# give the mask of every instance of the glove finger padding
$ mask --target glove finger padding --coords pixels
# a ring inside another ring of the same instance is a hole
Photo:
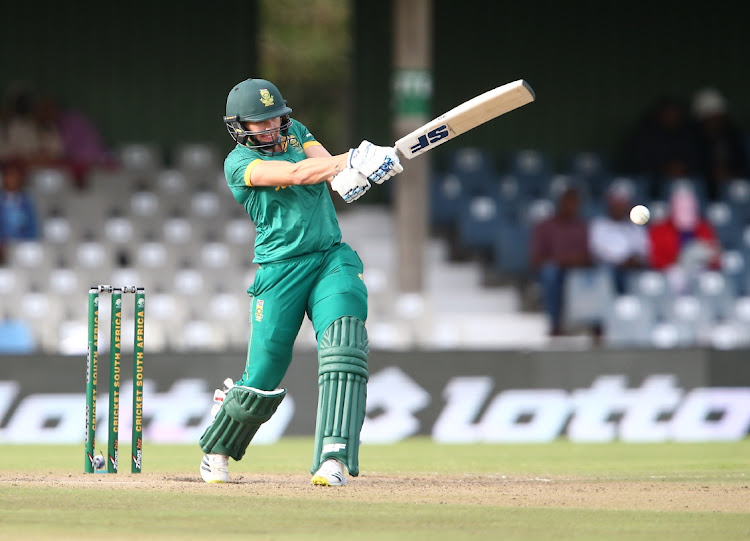
[[[368,180],[356,169],[347,168],[336,175],[331,182],[331,187],[341,195],[345,202],[350,203],[362,196],[371,186]]]
[[[350,149],[348,157],[348,166],[361,172],[368,180],[379,184],[387,179],[403,170],[395,150],[393,147],[383,147],[375,145],[365,140],[355,149]]]

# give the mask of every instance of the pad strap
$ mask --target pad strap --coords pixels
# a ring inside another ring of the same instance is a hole
[[[240,460],[243,456],[248,445],[261,425],[271,418],[286,394],[286,390],[264,391],[250,387],[234,386],[226,393],[226,397],[213,422],[205,431],[200,440],[200,446],[205,453],[216,453],[230,456],[236,460]]]
[[[362,321],[356,318],[348,316],[334,321],[324,332],[321,338],[319,348],[319,390],[314,453],[311,473],[315,473],[323,462],[330,458],[336,458],[346,465],[350,475],[357,476],[359,472],[358,459],[361,429],[365,418],[366,402],[366,385],[369,377],[368,364],[369,345],[366,330]]]

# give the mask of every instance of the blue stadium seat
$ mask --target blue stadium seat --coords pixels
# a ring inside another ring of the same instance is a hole
[[[746,179],[735,179],[727,183],[722,184],[720,191],[720,200],[726,202],[731,208],[738,222],[744,225],[750,224],[750,180]]]
[[[498,273],[509,276],[521,276],[529,272],[530,266],[529,250],[531,231],[531,226],[526,222],[501,222],[494,238],[493,261],[493,266]]]
[[[564,172],[572,177],[583,185],[587,186],[593,196],[599,197],[604,193],[604,189],[611,179],[611,173],[609,167],[609,161],[603,153],[597,151],[583,150],[574,152],[568,156]]]
[[[748,261],[744,252],[740,250],[727,250],[722,252],[721,261],[721,271],[725,277],[730,283],[736,295],[742,296],[748,294],[748,276]]]
[[[512,175],[505,175],[498,184],[494,195],[499,207],[499,211],[510,221],[522,219],[523,210],[528,206],[529,202],[522,190],[518,179]]]
[[[447,173],[455,175],[459,179],[465,193],[470,196],[491,195],[496,189],[499,182],[499,178],[488,152],[475,148],[462,148],[453,153],[449,159]]]
[[[628,191],[633,202],[635,204],[641,203],[642,204],[650,200],[648,181],[644,177],[632,176],[614,176],[604,183],[602,196],[612,185],[617,185]]]
[[[465,201],[461,207],[459,214],[458,227],[458,239],[462,247],[478,254],[489,254],[494,244],[494,240],[502,223],[506,219],[502,214],[495,198],[484,196],[477,196]]]
[[[546,154],[537,149],[524,149],[512,152],[508,160],[507,172],[517,178],[523,194],[530,198],[538,197],[542,196],[552,176],[551,165],[550,160]]]
[[[467,197],[459,178],[453,174],[439,174],[432,177],[430,184],[430,219],[431,225],[438,228],[453,227],[457,223],[459,210]]]
[[[720,201],[708,203],[706,209],[706,217],[713,227],[716,233],[722,248],[732,250],[741,248],[743,231],[742,224],[736,218],[732,208],[727,202]]]

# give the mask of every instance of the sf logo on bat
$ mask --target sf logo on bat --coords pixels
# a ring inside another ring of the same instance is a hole
[[[417,153],[432,144],[434,144],[443,139],[449,136],[449,131],[447,125],[444,124],[418,137],[417,143],[409,148],[413,154]]]

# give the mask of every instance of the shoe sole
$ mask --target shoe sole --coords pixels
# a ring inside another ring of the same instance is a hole
[[[314,476],[311,481],[311,485],[322,486],[343,486],[347,483],[338,483],[334,484],[330,482],[326,477],[322,476]]]

